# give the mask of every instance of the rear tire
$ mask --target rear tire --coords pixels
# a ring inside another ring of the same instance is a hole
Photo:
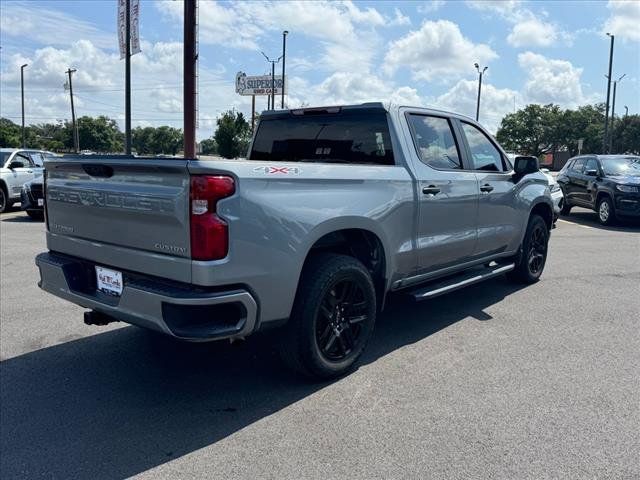
[[[546,261],[548,248],[549,231],[546,222],[538,215],[531,215],[522,245],[520,254],[514,270],[506,274],[510,280],[520,283],[531,284],[538,281],[543,271]]]
[[[334,254],[319,254],[310,259],[303,270],[291,317],[284,328],[280,348],[281,355],[286,364],[295,371],[309,377],[320,379],[327,379],[344,375],[352,369],[364,350],[372,333],[376,316],[376,297],[374,285],[370,274],[363,264],[353,257]]]
[[[604,196],[598,201],[596,212],[598,216],[598,220],[602,225],[609,226],[615,223],[616,219],[615,214],[615,209],[611,200],[609,196]]]

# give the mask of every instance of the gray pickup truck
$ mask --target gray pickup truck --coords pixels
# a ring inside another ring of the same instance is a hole
[[[364,105],[263,112],[246,160],[219,161],[96,156],[49,159],[46,163],[45,194],[48,251],[37,256],[42,289],[86,308],[85,323],[100,325],[119,320],[194,342],[242,337],[277,326],[284,360],[297,370],[312,377],[326,378],[343,374],[353,367],[370,338],[376,317],[390,292],[403,291],[421,301],[504,273],[518,282],[536,282],[543,271],[554,211],[547,180],[533,157],[517,157],[512,166],[503,150],[481,126],[469,118],[443,111],[369,103]]]

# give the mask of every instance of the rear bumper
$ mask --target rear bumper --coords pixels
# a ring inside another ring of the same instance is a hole
[[[247,290],[240,288],[210,291],[175,282],[166,282],[162,280],[123,271],[123,291],[120,297],[111,296],[96,290],[94,264],[81,259],[51,252],[37,255],[36,263],[40,271],[40,288],[52,294],[86,308],[91,309],[121,321],[158,331],[187,341],[204,341],[247,336],[255,330],[258,310],[256,301]]]

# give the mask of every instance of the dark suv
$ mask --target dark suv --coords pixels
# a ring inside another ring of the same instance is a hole
[[[640,218],[640,157],[631,155],[583,155],[570,159],[559,173],[557,180],[563,192],[565,200],[561,213],[565,215],[569,214],[572,207],[577,206],[588,208],[597,212],[600,223],[604,225],[610,225],[619,217],[633,217]]]

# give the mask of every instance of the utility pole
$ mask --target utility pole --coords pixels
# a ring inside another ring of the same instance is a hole
[[[279,62],[283,57],[282,55],[275,60],[271,60],[263,51],[262,54],[271,65],[271,93],[270,98],[271,96],[271,102],[269,110],[275,110],[275,64]]]
[[[624,74],[616,80],[614,80],[613,95],[612,103],[611,124],[611,130],[610,139],[609,152],[613,154],[613,147],[615,131],[615,113],[616,91],[617,83],[621,81],[626,75]]]
[[[125,42],[126,46],[125,55],[125,151],[126,155],[131,155],[132,151],[131,124],[131,48],[130,39],[131,35],[130,20],[130,0],[125,0]]]
[[[184,158],[196,159],[196,134],[195,130],[196,106],[196,65],[197,59],[196,36],[196,25],[197,21],[196,8],[196,0],[184,0],[184,42],[183,59],[184,69],[183,92],[184,114]]]
[[[284,109],[285,105],[285,72],[286,50],[286,37],[289,33],[286,29],[283,33],[283,42],[282,65],[282,80],[281,103],[281,108]]]
[[[628,115],[628,106],[625,105],[624,107],[625,109],[625,119]]]
[[[610,36],[611,40],[610,45],[609,66],[607,80],[608,78],[607,89],[606,105],[605,112],[605,124],[603,141],[602,154],[606,153],[608,134],[608,120],[609,110],[610,94],[611,84],[612,68],[614,45],[614,36],[609,33],[606,33],[607,36]]]
[[[79,153],[79,138],[75,112],[73,93],[72,84],[72,74],[77,70],[69,68],[65,73],[69,74],[68,75],[68,79],[70,94],[71,105],[72,121],[73,136],[74,142],[74,147],[75,153]]]
[[[479,121],[480,99],[481,97],[481,92],[482,80],[484,72],[486,71],[488,67],[486,65],[481,71],[478,63],[473,64],[476,68],[479,74],[478,89],[477,100],[476,117],[476,121]]]
[[[21,135],[22,139],[22,148],[26,148],[25,124],[25,120],[24,97],[24,68],[28,66],[28,64],[23,64],[21,67],[21,91],[22,123]]]

